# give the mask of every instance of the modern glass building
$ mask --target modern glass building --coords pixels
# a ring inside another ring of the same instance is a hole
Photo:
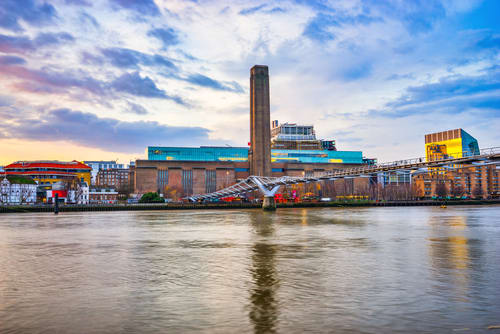
[[[435,133],[425,135],[425,140],[426,156],[427,160],[439,160],[445,158],[452,157],[459,158],[479,154],[479,150],[478,141],[468,133],[462,129],[455,129],[446,131]]]
[[[165,160],[188,161],[248,161],[248,148],[244,147],[214,147],[202,146],[200,147],[148,147],[148,160]]]
[[[339,151],[317,150],[283,150],[273,149],[271,152],[271,162],[289,162],[312,163],[333,163],[356,164],[362,164],[363,160],[362,151]]]
[[[248,148],[244,147],[211,147],[203,146],[201,147],[148,147],[148,160],[163,160],[186,161],[233,161],[235,162],[248,161]],[[271,149],[271,162],[278,162],[318,163],[331,163],[360,164],[367,163],[363,160],[362,151],[341,151],[319,150],[287,150]]]

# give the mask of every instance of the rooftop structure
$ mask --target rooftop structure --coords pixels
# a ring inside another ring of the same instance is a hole
[[[214,147],[203,146],[199,147],[148,147],[147,152],[148,160],[166,160],[189,161],[243,161],[247,162],[248,160],[249,149],[246,147]]]
[[[248,162],[249,149],[244,147],[205,147],[148,147],[148,160],[162,160],[181,161],[222,162],[226,161],[239,162]],[[318,150],[289,150],[271,149],[271,162],[278,162],[317,163],[335,163],[340,164],[344,163],[353,164],[364,164],[369,163],[363,156],[361,151],[337,151],[317,149]]]
[[[317,140],[313,125],[299,125],[295,123],[287,123],[279,124],[277,120],[272,121],[271,140],[271,149],[302,150],[336,150],[335,141],[331,140]]]

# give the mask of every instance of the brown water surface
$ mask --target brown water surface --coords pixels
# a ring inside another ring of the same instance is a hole
[[[500,324],[500,206],[479,207],[450,207],[443,209],[432,207],[283,209],[271,214],[260,210],[62,213],[58,216],[42,213],[0,215],[0,333],[274,333],[301,333],[307,331],[318,333],[488,333],[487,326]]]

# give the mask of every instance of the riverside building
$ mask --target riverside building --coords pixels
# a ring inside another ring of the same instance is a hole
[[[16,175],[28,177],[32,179],[40,186],[49,186],[58,182],[74,182],[90,184],[91,174],[91,168],[83,163],[74,160],[70,162],[54,161],[47,161],[41,160],[39,161],[19,161],[6,166],[5,165],[3,174],[8,175]]]
[[[149,192],[158,192],[164,194],[165,198],[186,196],[213,192],[231,185],[251,175],[272,176],[312,176],[333,170],[375,163],[375,159],[365,159],[361,151],[338,151],[333,140],[317,140],[313,125],[301,125],[285,123],[280,125],[277,121],[273,121],[273,130],[271,130],[269,99],[269,76],[267,66],[257,65],[250,70],[250,147],[184,147],[152,146],[147,148],[147,160],[137,160],[134,170],[134,192],[139,194]],[[363,178],[353,183],[367,183],[371,179]]]
[[[114,168],[110,169],[102,169],[97,173],[96,182],[96,186],[104,186],[113,187],[117,189],[120,189],[124,187],[129,187],[129,179],[130,169],[118,168]]]
[[[97,175],[101,170],[116,169],[123,169],[125,165],[121,164],[120,164],[116,161],[110,160],[112,161],[84,161],[84,163],[90,167],[91,167],[91,181],[92,185],[96,184],[97,180]]]
[[[438,197],[473,198],[500,198],[499,180],[500,174],[500,166],[492,165],[476,166],[472,164],[464,164],[462,165],[456,165],[449,168],[434,168],[425,173],[419,174],[413,177],[413,180],[421,197],[429,198]],[[480,153],[478,142],[475,138],[462,129],[454,129],[425,135],[426,159],[430,161],[453,157],[458,158],[478,154]]]

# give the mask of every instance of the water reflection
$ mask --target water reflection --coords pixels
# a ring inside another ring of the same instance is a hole
[[[439,333],[460,331],[469,328],[471,333],[488,333],[487,326],[497,324],[500,314],[498,281],[499,275],[500,206],[480,208],[458,207],[444,210],[429,207],[407,208],[339,208],[279,210],[273,214],[258,210],[138,212],[65,213],[58,216],[37,214],[0,215],[0,333],[194,333],[250,333],[329,333]]]
[[[456,269],[460,270],[468,268],[470,261],[468,240],[465,234],[467,226],[467,221],[465,216],[457,216],[444,219],[437,217],[431,217],[428,224],[432,227],[430,231],[432,235],[429,239],[430,243],[431,258],[435,269]]]
[[[278,251],[278,246],[268,242],[269,238],[273,236],[275,232],[275,228],[272,215],[268,214],[252,215],[252,226],[256,234],[256,241],[252,247],[251,266],[252,285],[250,291],[250,308],[249,317],[254,327],[254,333],[275,333],[278,317],[278,303],[276,299],[276,292],[279,286],[279,279],[276,267],[276,255]]]
[[[434,274],[438,276],[439,281],[445,282],[457,292],[460,299],[465,300],[469,291],[470,281],[470,270],[472,265],[470,240],[467,236],[467,216],[437,217],[430,217],[429,223],[431,236],[429,238],[430,256]]]

